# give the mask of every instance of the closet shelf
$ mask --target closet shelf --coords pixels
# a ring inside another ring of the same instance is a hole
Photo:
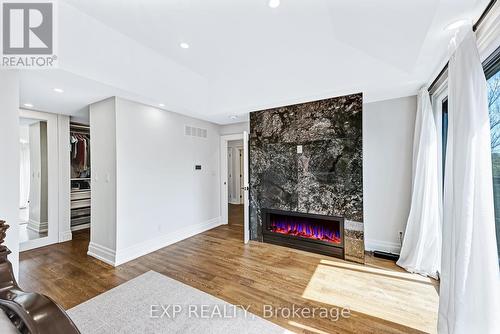
[[[80,181],[91,180],[91,178],[72,178],[71,181]]]
[[[90,126],[77,124],[75,123],[70,123],[70,129],[72,128],[83,129],[90,130]]]

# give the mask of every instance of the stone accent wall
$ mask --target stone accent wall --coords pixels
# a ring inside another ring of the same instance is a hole
[[[345,218],[345,259],[364,263],[362,160],[362,94],[345,96],[250,113],[250,217],[251,239],[262,240],[261,208],[275,209],[327,215],[340,216]],[[302,145],[302,153],[297,153],[298,145]]]

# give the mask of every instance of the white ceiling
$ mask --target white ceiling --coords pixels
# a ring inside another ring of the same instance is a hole
[[[88,104],[112,95],[119,95],[154,105],[165,103],[167,109],[222,124],[245,120],[249,111],[362,91],[367,102],[416,94],[418,88],[429,81],[437,72],[446,56],[448,43],[452,33],[444,30],[445,26],[458,19],[477,19],[489,0],[356,0],[281,0],[281,5],[273,10],[267,6],[268,0],[116,0],[64,0],[60,5],[59,34],[60,70],[26,71],[22,76],[21,103],[30,101],[39,109],[66,114],[79,113]],[[65,89],[64,95],[52,92],[53,86]],[[179,42],[189,42],[190,49],[179,48]],[[229,119],[230,115],[239,115],[238,120]]]

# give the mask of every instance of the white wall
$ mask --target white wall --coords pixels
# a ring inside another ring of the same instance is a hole
[[[19,139],[25,142],[25,143],[29,143],[29,125],[21,125],[20,128],[20,135]]]
[[[0,80],[0,157],[2,157],[2,163],[0,163],[0,183],[1,187],[0,196],[0,219],[5,220],[10,226],[5,241],[6,246],[12,251],[8,258],[12,264],[14,272],[17,278],[18,273],[19,235],[18,218],[19,208],[19,175],[20,171],[19,162],[19,119],[18,115],[19,95],[19,79],[17,71],[1,71]]]
[[[92,174],[91,186],[92,190],[91,203],[91,235],[89,247],[89,254],[110,264],[114,264],[116,247],[116,123],[115,98],[110,98],[103,101],[90,105],[91,158]],[[133,136],[139,138],[142,134]]]
[[[249,126],[249,122],[239,122],[241,123],[237,123],[225,125],[221,125],[220,128],[220,134],[223,135],[234,134],[241,133],[245,131],[249,132],[250,127]]]
[[[409,211],[411,196],[412,158],[413,136],[416,111],[416,96],[363,104],[363,170],[365,244],[366,250],[382,250],[396,252],[400,251],[399,230],[404,232]]]
[[[116,125],[117,167],[117,262],[124,262],[179,240],[220,223],[219,182],[219,127],[214,124],[194,119],[122,99],[117,99],[117,121]],[[184,134],[185,125],[208,129],[208,138],[191,137]],[[202,170],[195,170],[195,165],[202,165]]]
[[[216,226],[220,224],[219,163],[219,126],[214,124],[183,116],[126,100],[118,98],[104,101],[91,106],[90,112],[93,177],[92,192],[91,244],[88,253],[115,265],[120,264]],[[208,129],[208,138],[191,137],[184,134],[185,125]],[[195,170],[195,165],[202,165],[202,170]]]

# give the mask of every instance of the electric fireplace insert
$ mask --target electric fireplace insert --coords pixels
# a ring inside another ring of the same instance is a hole
[[[344,219],[340,217],[303,213],[285,211],[269,209],[262,209],[263,235],[263,241],[275,244],[318,253],[336,257],[344,259]]]

